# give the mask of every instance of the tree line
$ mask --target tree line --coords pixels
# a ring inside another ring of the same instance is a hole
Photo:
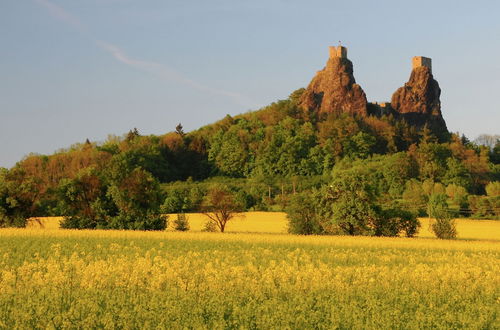
[[[323,190],[323,200],[318,198],[316,202],[330,204],[341,203],[345,198],[330,186],[352,170],[370,184],[361,190],[363,197],[373,201],[376,208],[362,211],[374,224],[383,213],[385,219],[397,209],[411,212],[416,215],[427,214],[430,197],[439,193],[445,196],[448,210],[456,215],[489,218],[499,218],[500,142],[482,137],[487,146],[472,142],[460,134],[442,134],[438,137],[429,129],[412,126],[404,120],[387,115],[362,117],[334,114],[318,118],[304,112],[296,105],[303,89],[293,92],[288,99],[276,102],[260,110],[233,117],[228,117],[187,134],[179,123],[174,131],[160,136],[143,136],[135,128],[122,137],[111,137],[102,143],[86,141],[50,155],[28,155],[12,168],[0,170],[0,226],[23,226],[28,217],[65,215],[64,226],[74,228],[158,229],[165,225],[163,214],[203,210],[204,204],[214,185],[223,185],[242,210],[287,210],[301,194],[313,196]],[[354,228],[346,229],[348,233],[386,232],[372,223],[369,231]],[[335,217],[342,213],[339,206],[329,217]]]

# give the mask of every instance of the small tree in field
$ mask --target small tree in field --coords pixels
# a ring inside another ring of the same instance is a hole
[[[444,194],[432,194],[429,200],[428,209],[428,216],[436,219],[430,225],[431,231],[435,234],[437,238],[444,239],[452,239],[456,238],[457,234],[456,227],[455,223],[451,216],[450,212],[448,208],[447,200],[447,196]]]
[[[175,228],[175,230],[180,231],[188,231],[190,228],[188,219],[185,213],[179,213],[178,215],[177,213],[177,218],[174,222]]]
[[[223,185],[216,185],[209,189],[202,205],[203,214],[209,218],[209,222],[213,223],[221,232],[224,232],[227,223],[234,218],[236,214],[242,211],[242,207],[241,203],[237,201],[236,197],[229,189],[229,188]]]
[[[319,212],[316,198],[319,198],[318,194],[314,194],[308,191],[309,192],[294,195],[291,199],[289,204],[286,208],[288,223],[288,232],[294,234],[307,235],[320,234],[324,231],[320,222]]]

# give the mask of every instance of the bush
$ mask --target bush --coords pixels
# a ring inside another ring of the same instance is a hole
[[[180,231],[188,231],[190,228],[188,218],[185,214],[186,213],[179,213],[178,215],[177,213],[177,218],[174,222],[175,228],[175,230]]]
[[[285,210],[287,214],[288,224],[288,232],[292,234],[299,234],[304,235],[319,234],[323,233],[323,231],[319,220],[317,207],[314,196],[309,192],[306,193],[298,194],[292,197],[289,204]]]
[[[430,223],[430,229],[438,238],[443,239],[453,239],[457,237],[456,225],[450,214],[448,207],[447,200],[447,196],[444,194],[434,194],[430,196],[428,207],[428,212],[429,216],[436,219]]]
[[[108,229],[119,229],[142,230],[164,230],[168,225],[168,216],[164,215],[160,215],[153,213],[138,213],[137,215],[126,213],[123,213],[111,218],[107,226]]]
[[[415,214],[409,211],[403,210],[397,207],[393,207],[395,208],[385,209],[380,212],[380,215],[376,224],[375,233],[376,236],[397,236],[403,231],[406,237],[413,237],[418,231],[421,225]]]
[[[203,229],[201,230],[204,232],[217,232],[218,230],[217,225],[212,221],[210,220],[206,222]]]
[[[436,218],[435,222],[431,223],[431,227],[432,233],[433,231],[437,238],[444,239],[452,239],[456,238],[457,234],[456,227],[454,220],[450,218]]]

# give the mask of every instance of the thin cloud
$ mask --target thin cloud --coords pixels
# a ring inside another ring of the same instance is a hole
[[[108,53],[117,61],[124,64],[155,75],[165,79],[176,81],[182,83],[195,89],[213,94],[225,96],[231,98],[237,103],[246,107],[255,107],[257,103],[252,101],[243,95],[221,89],[214,88],[201,84],[186,77],[165,65],[160,63],[132,58],[117,46],[111,43],[94,38],[90,36],[89,37],[99,48]],[[87,35],[87,31],[85,27],[79,19],[71,14],[63,8],[47,0],[33,0],[38,4],[47,9],[50,15],[77,29],[78,31]]]
[[[46,9],[47,9],[50,15],[72,26],[80,31],[85,31],[84,27],[80,20],[71,14],[61,7],[47,0],[33,0],[37,3]]]

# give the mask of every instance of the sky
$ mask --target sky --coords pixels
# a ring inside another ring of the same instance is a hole
[[[427,56],[433,59],[433,73],[441,88],[442,112],[450,131],[464,134],[472,139],[483,133],[500,134],[500,1],[426,1],[387,1],[211,0],[0,0],[0,167],[10,167],[29,153],[49,154],[78,142],[106,140],[109,134],[121,135],[136,127],[142,135],[163,134],[172,130],[181,122],[186,131],[194,130],[224,117],[258,109],[275,101],[287,98],[291,92],[308,84],[316,72],[323,68],[328,58],[328,46],[341,43],[348,48],[348,57],[353,61],[355,78],[365,91],[369,101],[389,101],[394,91],[409,79],[412,56]]]

